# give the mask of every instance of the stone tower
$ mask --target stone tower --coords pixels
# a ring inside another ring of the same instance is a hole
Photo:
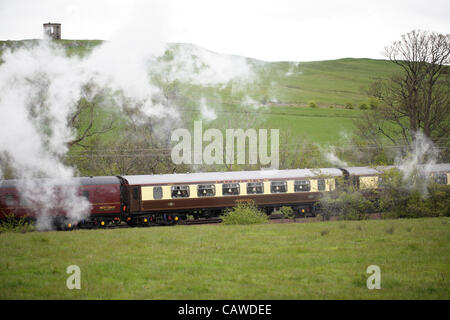
[[[44,32],[44,36],[48,36],[49,38],[53,40],[57,40],[61,39],[61,24],[59,23],[49,23],[51,22],[43,24]]]

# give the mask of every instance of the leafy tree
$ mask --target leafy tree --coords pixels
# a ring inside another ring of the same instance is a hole
[[[374,82],[368,93],[380,102],[379,106],[374,106],[375,112],[365,113],[362,119],[356,123],[360,135],[374,142],[383,138],[388,140],[393,144],[406,146],[406,151],[410,151],[415,140],[417,131],[422,131],[424,135],[436,143],[448,143],[448,136],[450,128],[450,99],[450,66],[450,34],[445,35],[418,30],[414,30],[403,36],[397,41],[385,48],[385,56],[399,67],[399,72],[388,79]]]

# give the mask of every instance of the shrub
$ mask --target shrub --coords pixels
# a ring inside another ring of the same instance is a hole
[[[378,107],[380,103],[380,102],[377,98],[373,97],[370,97],[369,100],[369,105],[371,110],[376,110]]]
[[[267,223],[269,217],[265,213],[259,210],[252,204],[247,203],[245,204],[240,204],[230,209],[226,210],[224,216],[222,217],[223,223],[228,225],[237,224],[247,225],[248,224],[258,224]]]
[[[284,206],[280,208],[280,213],[282,214],[283,218],[287,219],[291,219],[295,218],[295,215],[293,210],[292,207],[286,206]]]
[[[399,171],[395,170],[391,170],[384,173],[382,177],[382,189],[379,193],[379,204],[380,210],[385,212],[385,218],[410,218],[427,217],[450,216],[450,191],[448,187],[437,184],[433,182],[428,182],[419,176],[405,179]]]
[[[364,103],[363,103],[359,105],[359,109],[362,110],[367,110],[368,108],[366,104]]]
[[[11,214],[5,214],[5,219],[0,222],[0,233],[5,232],[19,232],[23,233],[33,231],[34,227],[26,218],[22,217],[16,217],[14,213],[9,213]]]
[[[344,220],[360,220],[367,219],[369,212],[373,211],[374,207],[372,202],[368,199],[360,192],[351,188],[341,188],[327,194],[321,198],[319,203],[321,210],[321,216],[324,217],[324,220],[328,220],[332,216],[337,216]]]
[[[353,104],[349,102],[348,101],[345,105],[345,109],[353,109]]]
[[[310,102],[309,103],[309,107],[312,108],[317,108],[317,104],[313,101],[312,101]]]

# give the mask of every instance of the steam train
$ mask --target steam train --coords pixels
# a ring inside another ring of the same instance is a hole
[[[174,224],[190,215],[196,218],[219,216],[226,208],[232,207],[241,202],[251,201],[259,208],[269,214],[283,206],[291,206],[297,216],[314,216],[316,212],[316,205],[322,195],[339,187],[338,182],[342,180],[363,191],[378,189],[383,172],[394,167],[375,167],[360,167],[280,170],[244,171],[148,175],[103,176],[74,178],[80,196],[86,197],[90,204],[90,215],[82,221],[70,221],[65,213],[63,208],[54,213],[54,221],[57,227],[67,229],[104,227],[110,224],[125,222],[131,226],[169,225]],[[39,213],[22,199],[18,188],[19,180],[2,180],[0,184],[0,219],[4,219],[12,214],[16,217],[27,217],[34,220]],[[438,184],[450,185],[450,164],[437,164],[427,167],[426,172],[431,175]]]

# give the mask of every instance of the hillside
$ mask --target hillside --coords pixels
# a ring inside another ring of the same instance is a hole
[[[335,60],[308,62],[266,62],[246,57],[247,62],[255,69],[258,79],[257,88],[253,88],[252,92],[259,102],[266,102],[273,106],[284,105],[305,105],[311,101],[315,102],[320,106],[327,106],[331,105],[342,106],[349,102],[356,106],[367,101],[366,90],[373,81],[387,77],[397,70],[395,65],[386,60],[361,59],[347,58]],[[101,44],[102,40],[61,40],[57,42],[66,48],[68,55],[78,55],[83,56],[89,53],[92,49]],[[31,45],[39,40],[25,40],[21,41],[0,41],[0,56],[4,48],[11,48],[27,45]],[[208,88],[201,88],[204,90],[189,90],[191,98],[200,95],[208,95]],[[190,44],[174,44],[175,47],[187,48],[195,47],[199,50],[210,51]],[[231,103],[231,99],[225,102]]]
[[[189,82],[176,80],[178,95],[183,97],[181,107],[189,111],[194,118],[201,116],[200,100],[204,100],[208,107],[213,109],[217,117],[207,125],[221,128],[220,124],[229,123],[230,125],[243,113],[249,114],[254,120],[248,125],[261,128],[282,128],[281,136],[287,135],[321,144],[339,144],[341,134],[351,133],[353,129],[353,120],[359,116],[361,112],[357,107],[363,103],[368,104],[367,89],[373,81],[388,77],[397,69],[390,61],[366,59],[344,59],[310,62],[267,62],[249,58],[238,57],[251,67],[255,77],[252,82],[239,91],[234,83],[225,86],[201,85]],[[61,40],[56,42],[64,47],[68,55],[86,56],[94,48],[102,44],[102,40]],[[166,52],[165,56],[188,52],[196,60],[195,53],[214,55],[221,59],[235,58],[235,56],[220,55],[191,44],[172,44]],[[0,41],[0,55],[4,49],[35,45],[40,40],[25,40],[21,41]],[[343,105],[350,103],[354,106],[354,110],[345,110]],[[307,104],[313,100],[319,108],[309,108]]]

